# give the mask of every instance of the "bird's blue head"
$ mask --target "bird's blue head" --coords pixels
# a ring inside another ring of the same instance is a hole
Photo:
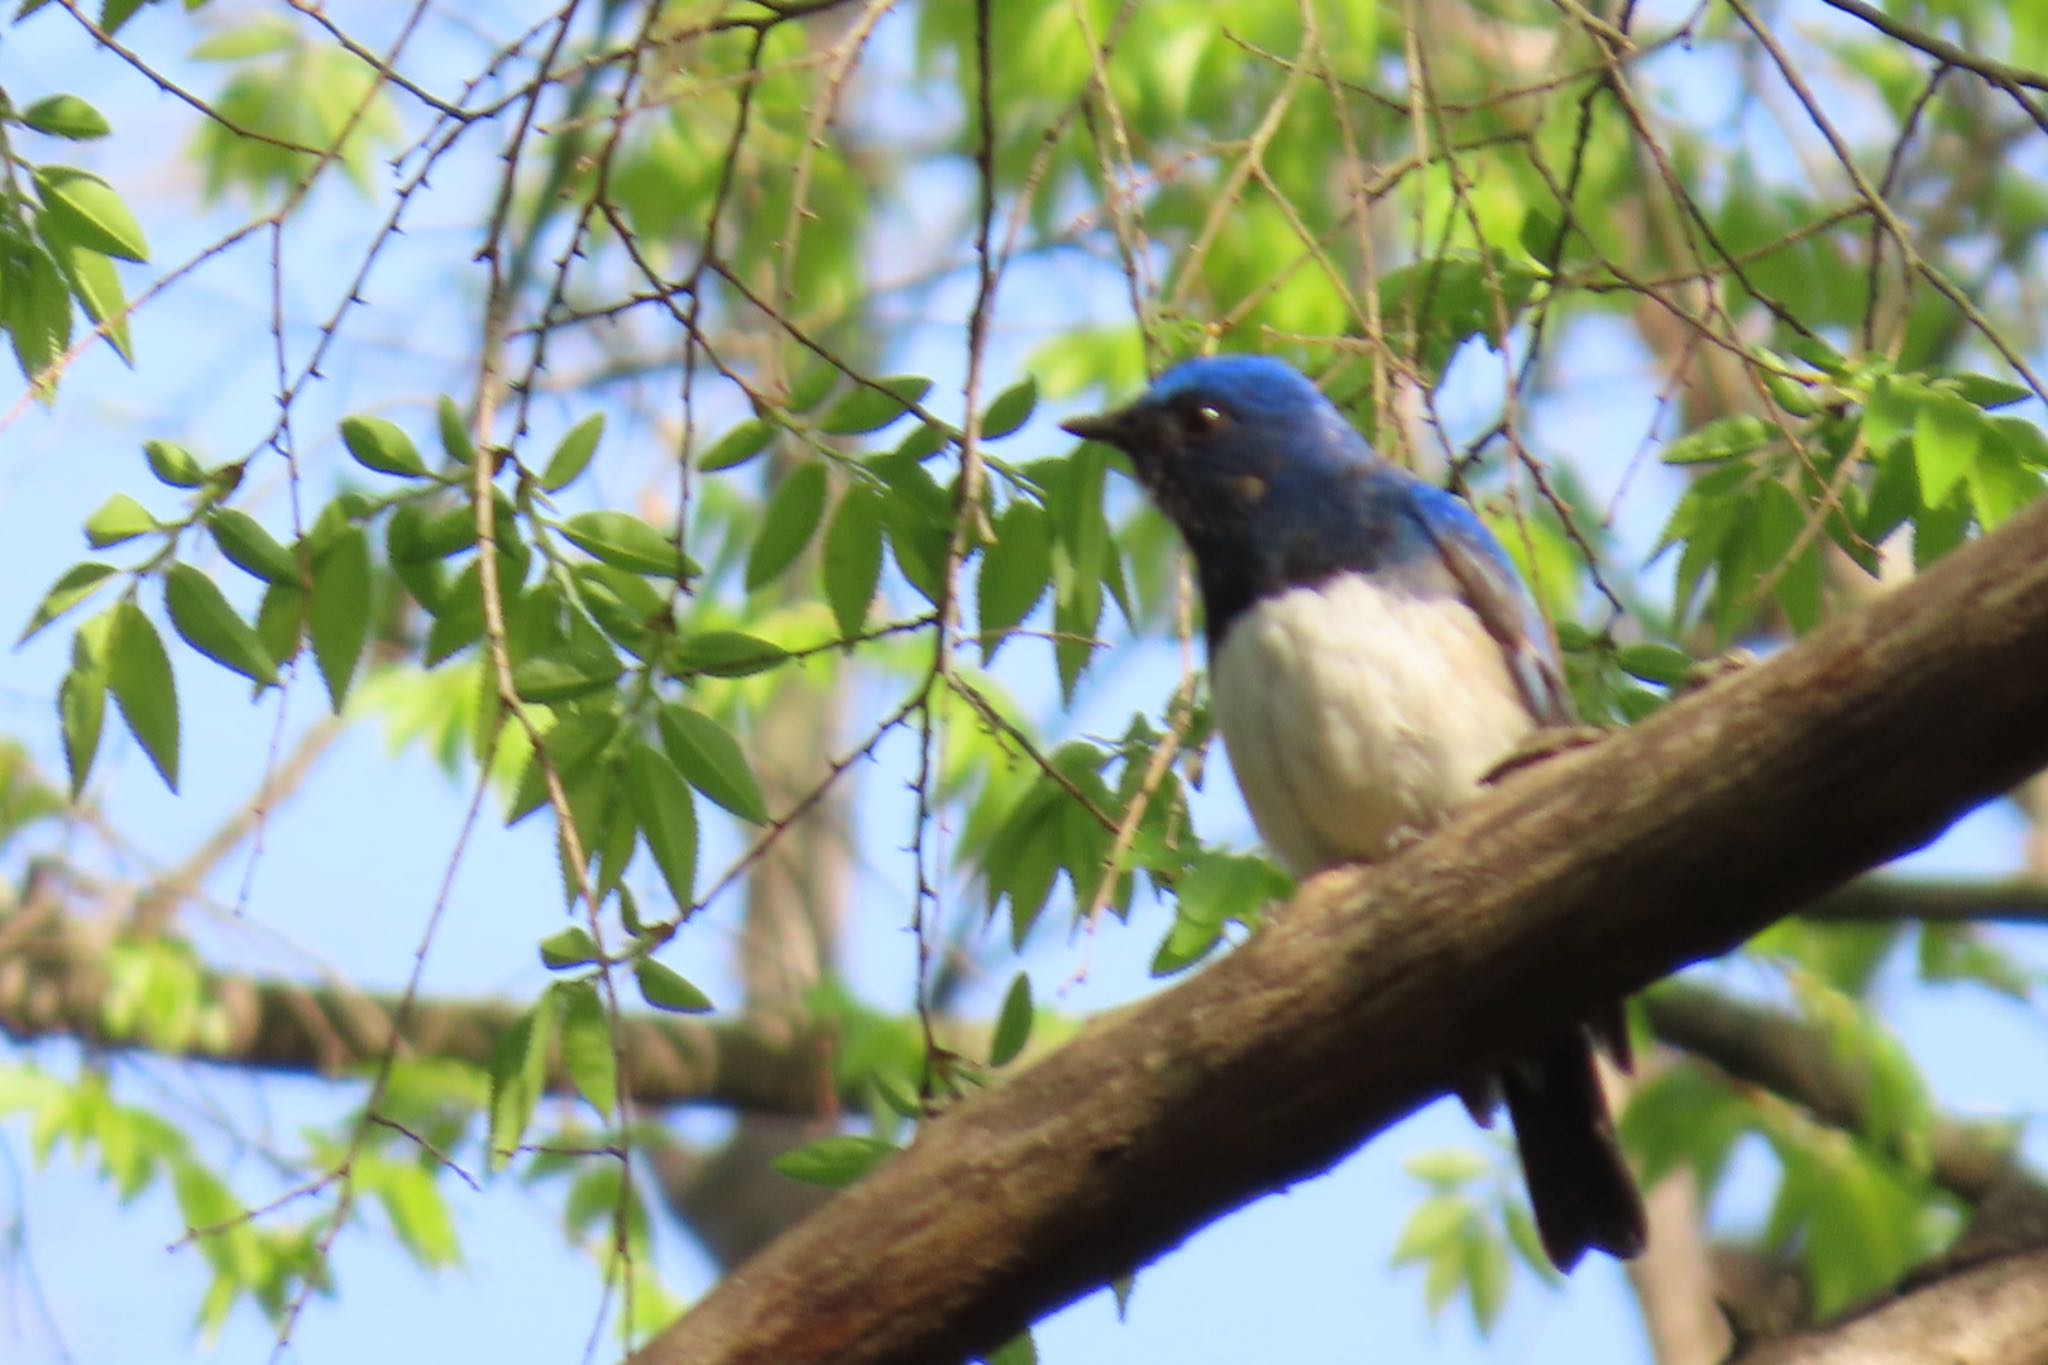
[[[1328,484],[1376,461],[1365,441],[1307,378],[1281,360],[1257,356],[1226,356],[1186,361],[1166,373],[1140,398],[1122,409],[1065,423],[1068,432],[1116,447],[1128,455],[1137,476],[1163,510],[1193,541],[1252,532],[1277,504],[1315,498]]]

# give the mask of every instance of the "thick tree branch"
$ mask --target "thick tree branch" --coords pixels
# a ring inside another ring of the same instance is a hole
[[[373,1066],[394,1045],[405,1055],[430,1056],[489,1066],[496,1045],[523,1013],[513,1004],[473,1000],[416,999],[399,1029],[396,996],[211,972],[202,981],[201,996],[218,1011],[219,1027],[203,1026],[182,1040],[149,1039],[113,1033],[106,1024],[109,981],[105,952],[52,915],[25,935],[19,920],[9,922],[6,950],[0,957],[0,1031],[19,1043],[60,1036],[103,1048],[130,1048],[230,1065],[252,1071],[332,1077]],[[620,1041],[632,1094],[639,1103],[654,1107],[698,1103],[799,1114],[813,1112],[830,1081],[821,1046],[809,1046],[790,1020],[696,1020],[636,1012],[620,1018]],[[547,1078],[551,1092],[575,1094],[566,1072],[555,1065]]]
[[[1661,1039],[1702,1059],[1739,1080],[1754,1084],[1799,1104],[1829,1124],[1854,1132],[1870,1131],[1870,1100],[1867,1086],[1841,1064],[1838,1053],[1814,1029],[1781,1012],[1743,1003],[1700,987],[1674,981],[1644,995],[1643,1003],[1651,1028]],[[1944,1188],[1973,1205],[1985,1199],[2012,1171],[2014,1133],[1999,1126],[1937,1117],[1928,1134],[1933,1178]]]
[[[2048,1365],[2048,1249],[2038,1249],[2002,1257],[1914,1288],[1846,1321],[1753,1345],[1732,1357],[1729,1365],[1927,1365]]]
[[[1126,1272],[1231,1208],[1319,1170],[1447,1086],[1610,998],[1733,944],[1854,874],[1919,844],[2048,760],[2048,715],[2038,683],[2048,668],[2048,504],[2041,504],[1869,607],[1771,660],[1685,699],[1610,741],[1518,774],[1443,830],[1376,870],[1344,870],[1311,881],[1255,940],[1181,986],[1132,1009],[926,1126],[915,1145],[753,1258],[635,1358],[643,1364],[956,1361],[1002,1342],[1035,1317]]]

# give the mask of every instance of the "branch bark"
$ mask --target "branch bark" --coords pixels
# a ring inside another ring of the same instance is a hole
[[[9,921],[0,960],[0,1031],[18,1043],[62,1036],[96,1048],[140,1050],[263,1072],[331,1077],[372,1066],[395,1045],[403,1056],[434,1056],[488,1067],[497,1044],[524,1012],[517,1006],[482,999],[417,999],[401,1024],[397,998],[347,989],[212,972],[203,973],[200,990],[215,1019],[182,1038],[144,1038],[113,1032],[106,1021],[110,978],[106,950],[54,913],[40,926],[24,925],[19,916]],[[821,1045],[806,1045],[805,1029],[791,1019],[698,1020],[634,1012],[619,1020],[621,1050],[634,1099],[650,1107],[700,1103],[789,1114],[813,1113],[832,1084]],[[551,1065],[546,1085],[553,1093],[577,1093],[558,1062]]]
[[[1857,615],[1595,747],[1518,774],[1436,834],[1377,869],[1345,869],[1311,881],[1259,937],[1193,979],[1109,1021],[1009,1081],[927,1124],[915,1145],[756,1256],[635,1357],[640,1364],[954,1362],[1006,1340],[1034,1318],[1130,1270],[1231,1208],[1322,1169],[1459,1077],[1502,1062],[1516,1046],[1684,964],[1716,953],[1858,872],[1927,841],[1971,806],[2010,788],[2048,759],[2048,717],[2037,682],[2048,668],[2048,504],[2038,505]]]
[[[1946,1365],[2048,1365],[2048,1249],[2038,1249],[2000,1258],[1914,1288],[1870,1310],[1833,1325],[1759,1343],[1732,1356],[1729,1365],[1921,1365],[1934,1360]]]

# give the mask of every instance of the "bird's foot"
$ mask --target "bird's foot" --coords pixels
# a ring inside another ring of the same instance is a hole
[[[1533,732],[1512,751],[1481,777],[1481,785],[1493,785],[1515,772],[1570,750],[1596,744],[1608,736],[1608,730],[1593,726],[1580,725],[1546,727]]]

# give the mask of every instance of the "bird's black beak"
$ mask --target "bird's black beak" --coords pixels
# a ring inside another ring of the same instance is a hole
[[[1085,440],[1097,442],[1126,450],[1133,431],[1132,409],[1124,408],[1096,415],[1073,418],[1061,424],[1062,430]]]

